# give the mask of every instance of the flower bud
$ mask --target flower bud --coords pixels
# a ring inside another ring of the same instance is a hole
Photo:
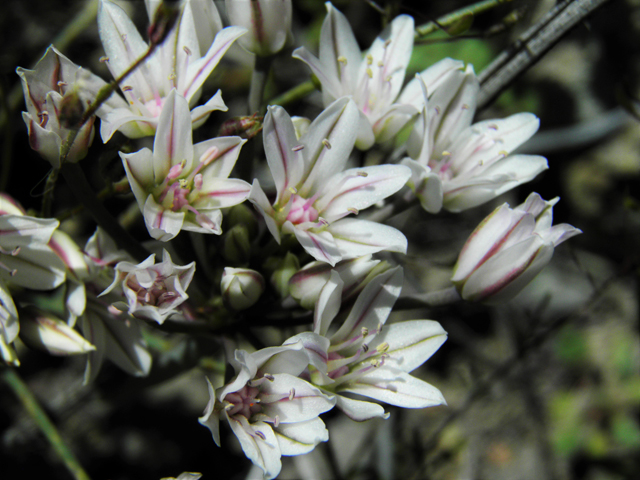
[[[265,281],[261,274],[251,269],[225,267],[221,281],[221,286],[223,301],[228,308],[235,310],[244,310],[254,305],[262,294],[265,288]]]
[[[582,232],[568,224],[561,224],[552,227],[552,207],[558,200],[545,201],[536,193],[532,193],[522,205],[512,209],[506,203],[499,207],[480,223],[464,245],[455,266],[452,281],[463,299],[491,303],[505,302],[516,296],[549,262],[557,245]]]
[[[231,208],[226,215],[225,218],[228,223],[228,228],[231,228],[236,225],[242,225],[248,229],[248,233],[251,239],[258,234],[258,224],[254,209],[248,207],[246,203],[242,203]]]
[[[284,258],[280,260],[279,264],[276,267],[270,278],[270,282],[273,287],[283,299],[289,295],[289,281],[291,278],[300,268],[298,258],[289,251]]]
[[[289,294],[305,309],[313,310],[322,289],[330,278],[332,269],[336,271],[344,283],[342,294],[342,301],[348,300],[359,293],[371,279],[392,267],[388,263],[372,259],[371,255],[364,256],[340,262],[333,269],[328,263],[315,261],[308,264],[290,278],[289,285]]]
[[[250,1],[240,0],[225,0],[228,15],[231,24],[247,28],[248,32],[237,40],[241,46],[250,52],[260,56],[268,56],[279,52],[284,46],[290,31],[292,18],[292,0],[254,0]]]
[[[248,262],[251,252],[251,248],[248,230],[246,226],[242,225],[235,225],[234,227],[227,231],[224,237],[223,242],[222,254],[225,259],[231,263],[239,265]]]
[[[24,343],[33,348],[43,350],[52,355],[61,356],[67,356],[87,353],[97,348],[83,338],[77,331],[70,327],[62,320],[47,312],[42,311],[34,307],[28,307],[20,311],[20,337]]]

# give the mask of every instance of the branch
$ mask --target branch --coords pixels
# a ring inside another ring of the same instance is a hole
[[[532,27],[511,46],[496,58],[478,77],[481,87],[478,97],[478,109],[484,108],[492,101],[520,75],[534,64],[554,45],[576,25],[609,0],[565,0],[546,14],[537,24]]]

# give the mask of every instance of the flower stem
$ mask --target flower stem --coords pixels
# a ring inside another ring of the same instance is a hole
[[[147,258],[151,254],[126,231],[122,227],[98,199],[95,194],[84,173],[78,164],[70,163],[63,163],[61,170],[67,184],[74,194],[79,202],[83,204],[91,213],[97,224],[107,231],[119,247],[125,250],[137,260],[141,261]]]
[[[249,108],[249,114],[252,114],[256,112],[262,112],[263,108],[262,104],[266,84],[271,67],[272,60],[272,56],[261,57],[263,56],[256,56],[251,82],[248,100]]]
[[[314,91],[315,87],[314,83],[310,80],[305,82],[294,87],[269,101],[269,105],[276,105],[285,106],[301,99],[308,95]]]
[[[80,464],[71,450],[63,440],[55,426],[42,408],[33,394],[13,368],[5,368],[2,373],[2,377],[6,384],[10,387],[21,402],[27,412],[45,436],[60,459],[76,480],[89,480],[90,478]]]
[[[55,189],[60,170],[56,168],[53,168],[48,175],[43,194],[43,199],[41,207],[41,215],[43,218],[47,218],[51,217],[53,200],[53,196]]]

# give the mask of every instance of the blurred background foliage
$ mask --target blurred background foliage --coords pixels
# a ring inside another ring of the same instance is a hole
[[[391,410],[391,419],[357,424],[333,412],[326,417],[332,441],[317,448],[310,456],[285,459],[281,478],[298,478],[311,468],[319,478],[367,479],[612,480],[640,478],[640,353],[638,291],[638,251],[640,244],[640,130],[636,101],[640,96],[640,5],[637,0],[612,0],[558,43],[549,53],[480,113],[478,119],[500,117],[527,110],[541,117],[541,130],[523,150],[547,156],[551,170],[496,202],[462,214],[432,216],[414,211],[394,219],[413,245],[405,273],[405,292],[445,287],[460,247],[479,220],[503,200],[518,205],[530,191],[562,199],[555,209],[556,223],[567,222],[582,229],[584,234],[559,248],[550,266],[514,301],[498,307],[462,304],[453,307],[396,311],[397,318],[430,318],[441,322],[450,335],[444,346],[417,374],[442,389],[449,406],[416,411]],[[205,479],[244,478],[250,465],[225,431],[222,450],[213,445],[209,432],[196,423],[208,399],[203,374],[223,375],[222,357],[196,358],[192,353],[207,348],[207,340],[147,331],[147,338],[155,356],[153,372],[147,380],[130,378],[116,368],[106,367],[92,387],[82,387],[83,359],[59,359],[22,348],[20,374],[48,412],[92,478],[128,479],[176,476],[183,470],[202,471]],[[84,8],[89,18],[61,50],[75,62],[109,79],[108,73],[99,59],[103,54],[90,10],[96,2],[81,0],[8,0],[0,17],[1,185],[28,208],[38,209],[49,165],[30,150],[20,112],[23,107],[15,66],[31,66]],[[407,78],[448,55],[472,63],[478,73],[555,4],[548,0],[512,0],[457,25],[458,32],[437,31],[415,47]],[[10,390],[0,383],[0,469],[2,478],[70,478]],[[333,2],[348,16],[362,48],[366,48],[391,16],[408,12],[421,25],[470,4],[466,1],[347,1]],[[250,59],[237,48],[204,87],[208,95],[220,87],[231,112],[215,116],[196,134],[204,139],[214,135],[222,121],[243,111],[250,75]],[[315,52],[325,8],[318,0],[294,0],[294,38]],[[92,179],[100,186],[123,175],[116,151],[127,146],[125,137],[103,147],[97,138],[85,162],[99,162],[102,174]],[[288,51],[276,61],[267,94],[273,97],[309,79],[307,68],[288,57]],[[286,106],[291,114],[314,116],[321,108],[317,94]],[[58,216],[75,204],[65,185],[57,186],[55,212]],[[142,29],[146,19],[142,2],[122,2]],[[63,228],[81,237],[89,234],[88,222],[66,221]],[[120,212],[132,199],[111,198],[106,204]]]

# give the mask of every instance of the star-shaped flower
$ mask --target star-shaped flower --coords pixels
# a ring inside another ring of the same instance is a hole
[[[374,222],[349,218],[345,218],[371,206],[398,191],[410,177],[410,171],[402,165],[383,165],[343,170],[355,143],[359,112],[354,102],[346,97],[334,102],[315,119],[306,132],[298,140],[291,118],[282,107],[270,107],[264,121],[263,136],[267,161],[278,191],[275,202],[272,206],[257,179],[253,182],[249,199],[263,216],[272,235],[280,242],[281,234],[294,234],[306,251],[316,259],[334,265],[339,261],[385,250],[406,252],[406,239],[402,233],[391,227]]]
[[[233,168],[244,140],[239,137],[218,137],[193,145],[190,113],[187,101],[173,89],[166,99],[159,121],[153,152],[146,148],[131,154],[121,154],[126,173],[150,234],[153,238],[163,241],[171,240],[182,230],[220,234],[222,217],[220,210],[243,202],[249,193],[250,185],[241,180],[227,178]]]
[[[247,30],[240,27],[229,27],[220,31],[207,51],[201,57],[200,44],[196,27],[198,23],[190,2],[184,2],[177,24],[167,38],[144,63],[125,78],[120,87],[126,100],[120,99],[117,108],[103,107],[96,112],[102,120],[101,135],[104,142],[108,141],[117,129],[132,139],[155,134],[161,113],[172,89],[176,89],[193,107],[201,95],[201,87],[233,42]],[[99,34],[106,53],[106,63],[113,76],[117,78],[148,51],[148,46],[124,11],[109,0],[101,0],[98,15]],[[219,90],[210,100],[190,111],[190,118],[194,129],[202,124],[213,110],[227,110]],[[149,8],[155,2],[147,2]]]

